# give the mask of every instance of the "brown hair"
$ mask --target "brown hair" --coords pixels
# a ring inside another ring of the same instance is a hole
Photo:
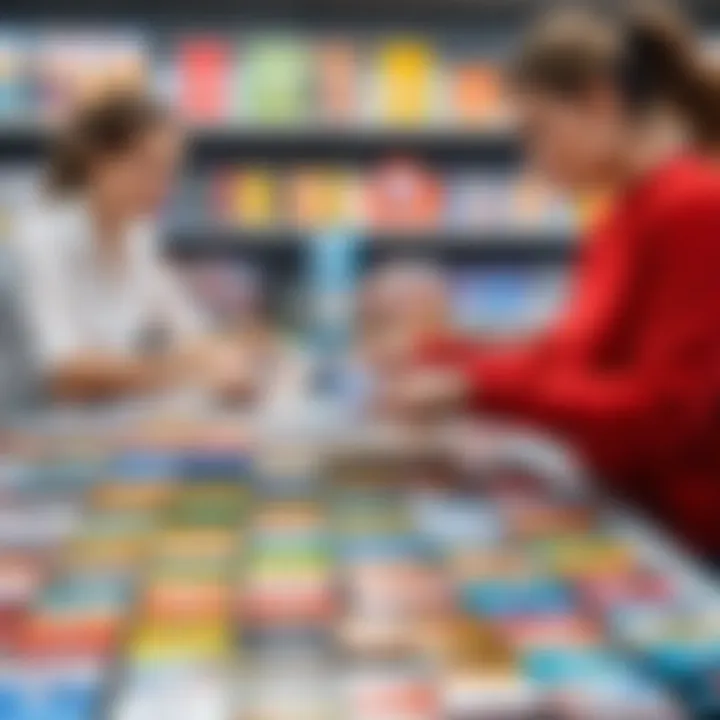
[[[134,94],[121,94],[108,96],[80,110],[55,140],[48,169],[47,184],[48,191],[55,195],[65,195],[84,189],[87,184],[92,163],[100,157],[122,153],[127,150],[146,133],[160,127],[170,121],[170,115],[165,107],[146,96]]]
[[[599,80],[609,80],[615,83],[629,109],[637,113],[665,105],[672,107],[684,118],[699,145],[717,146],[720,142],[720,81],[712,74],[689,25],[667,7],[652,3],[631,3],[630,10],[611,14],[592,8],[557,10],[542,21],[529,35],[511,70],[511,79],[515,87],[535,89],[571,99],[580,96]]]

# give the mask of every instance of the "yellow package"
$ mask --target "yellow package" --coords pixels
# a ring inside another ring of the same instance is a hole
[[[208,529],[188,529],[167,531],[161,535],[155,546],[157,556],[168,556],[189,558],[226,556],[231,554],[238,544],[236,534],[231,531]]]
[[[579,540],[558,543],[551,551],[548,557],[548,564],[551,572],[564,577],[588,574],[593,575],[600,575],[625,572],[633,569],[636,564],[636,556],[630,547],[613,541],[608,542],[591,540]]]
[[[155,483],[130,484],[119,481],[109,483],[98,488],[92,493],[92,504],[94,508],[106,510],[120,510],[153,509],[163,506],[173,494],[173,488],[170,484]]]
[[[379,98],[381,119],[393,124],[411,125],[425,123],[431,115],[434,91],[434,77],[437,60],[434,49],[431,44],[423,40],[407,38],[388,41],[381,49],[379,63]]]
[[[267,228],[277,223],[277,186],[275,177],[271,170],[265,167],[247,167],[234,174],[231,181],[230,198],[230,214],[236,224],[243,228]]]
[[[120,540],[114,539],[109,540],[95,539],[82,540],[74,542],[69,546],[67,554],[67,562],[71,565],[77,567],[111,567],[116,568],[133,566],[143,560],[149,550],[149,536],[138,536],[133,538]]]
[[[142,662],[181,659],[218,659],[227,656],[230,651],[230,635],[225,623],[211,621],[194,624],[165,624],[161,622],[146,623],[138,628],[133,635],[130,642],[130,653],[133,659]]]

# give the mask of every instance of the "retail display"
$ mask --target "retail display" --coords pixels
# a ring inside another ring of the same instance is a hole
[[[498,59],[483,53],[482,48],[459,62],[444,52],[444,42],[434,37],[388,33],[366,37],[350,31],[324,35],[267,31],[240,33],[187,32],[169,36],[158,33],[81,29],[61,32],[27,31],[18,39],[14,28],[0,29],[0,121],[17,122],[32,118],[34,122],[51,122],[63,116],[72,103],[88,101],[101,92],[148,86],[170,96],[189,123],[202,126],[277,127],[305,127],[318,122],[330,127],[418,129],[440,127],[481,130],[503,124]]]
[[[410,158],[393,158],[366,168],[348,165],[296,164],[249,164],[216,168],[209,172],[188,177],[168,213],[171,224],[180,228],[233,229],[242,232],[285,230],[307,232],[324,228],[356,228],[372,233],[406,234],[409,240],[423,234],[441,236],[444,230],[452,237],[465,236],[468,243],[483,241],[483,233],[506,234],[512,243],[514,234],[542,238],[544,234],[567,235],[577,225],[580,213],[543,184],[528,177],[478,171],[442,170]]]
[[[259,442],[237,418],[146,417],[144,412],[91,428],[71,412],[49,432],[40,416],[18,427],[0,427],[0,720],[654,720],[720,718],[720,588],[673,549],[649,552],[658,545],[637,518],[624,519],[601,498],[555,487],[545,471],[526,461],[469,469],[452,454],[337,452],[328,432],[321,449],[294,438],[297,461],[285,433]],[[512,33],[484,21],[415,24],[324,18],[237,21],[205,28],[180,18],[176,22],[127,28],[35,23],[0,27],[0,246],[12,244],[15,219],[42,189],[37,147],[73,109],[106,93],[144,88],[168,101],[188,130],[188,160],[160,223],[169,249],[190,248],[185,277],[214,309],[218,327],[258,308],[275,316],[278,304],[253,295],[283,293],[293,336],[302,324],[307,342],[327,365],[344,363],[353,330],[353,302],[365,271],[380,256],[443,263],[456,325],[488,342],[537,330],[561,310],[573,236],[603,211],[605,198],[562,199],[538,177],[518,170],[515,139],[503,90],[502,68]],[[333,393],[332,368],[322,368],[316,388]],[[219,248],[216,268],[192,261]],[[0,283],[20,278],[6,262]],[[360,380],[346,395],[362,396],[366,388]]]
[[[237,252],[262,265],[274,296],[278,287],[300,286],[301,267],[307,263],[306,245],[320,231],[358,232],[381,248],[376,258],[371,249],[364,260],[372,262],[398,252],[410,255],[460,250],[452,264],[483,266],[485,248],[500,249],[510,264],[523,252],[557,269],[572,252],[571,235],[585,213],[556,196],[535,178],[519,176],[506,161],[487,168],[484,148],[510,141],[501,86],[502,48],[476,42],[460,29],[417,32],[341,25],[316,31],[274,24],[221,28],[84,25],[79,21],[55,30],[42,24],[0,27],[0,240],[12,239],[13,221],[39,187],[39,165],[46,128],[65,118],[70,109],[107,92],[143,87],[169,101],[189,128],[189,161],[164,216],[168,249],[190,259]],[[477,283],[467,281],[459,304],[472,305]],[[475,311],[464,314],[467,325],[486,327]],[[445,154],[458,141],[461,150]],[[489,323],[500,326],[500,315]]]
[[[3,663],[0,675],[0,719],[144,719],[336,718],[535,718],[548,711],[553,718],[677,718],[681,702],[696,712],[720,709],[715,677],[720,657],[719,599],[699,595],[667,567],[648,562],[642,548],[613,533],[601,510],[572,494],[553,492],[533,473],[502,470],[471,483],[431,459],[358,457],[328,463],[318,475],[303,464],[273,470],[262,454],[286,457],[281,445],[257,447],[230,423],[188,423],[166,419],[92,440],[65,436],[41,442],[19,434],[6,447],[14,461],[3,466],[0,569]]]

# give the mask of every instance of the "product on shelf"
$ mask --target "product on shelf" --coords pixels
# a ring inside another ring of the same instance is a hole
[[[185,180],[167,214],[171,227],[211,231],[219,226],[239,230],[318,230],[348,227],[371,232],[406,233],[410,240],[414,235],[428,233],[443,244],[442,233],[457,234],[464,242],[481,244],[489,239],[510,245],[515,241],[532,242],[536,233],[539,241],[556,235],[559,242],[572,231],[576,214],[570,205],[561,201],[539,184],[505,174],[445,172],[410,158],[393,158],[368,168],[359,168],[342,165],[298,163],[283,165],[253,164],[222,167],[205,176],[191,176]]]
[[[449,80],[452,114],[460,126],[466,128],[486,127],[492,125],[499,125],[501,118],[502,91],[500,73],[498,66],[486,61],[474,60],[476,61],[461,61],[452,68]]]
[[[516,183],[514,188],[513,207],[517,227],[529,227],[544,226],[549,228],[556,227],[571,227],[572,221],[570,214],[572,207],[556,194],[551,191],[546,183],[532,176],[522,176]]]
[[[15,34],[0,32],[0,129],[3,123],[11,124],[28,116],[31,94],[28,60],[27,40],[18,38]]]
[[[231,108],[234,90],[235,50],[232,42],[220,38],[210,37],[186,38],[181,41],[177,50],[176,65],[179,111],[189,123],[203,125],[227,122],[231,114]]]
[[[404,127],[416,127],[427,123],[431,118],[436,99],[436,77],[435,70],[437,59],[434,46],[425,39],[399,37],[387,40],[379,44],[377,55],[377,63],[375,80],[376,86],[377,118],[381,124]]]
[[[498,61],[471,43],[464,53],[452,35],[427,36],[381,35],[372,42],[350,29],[329,34],[308,35],[287,31],[192,33],[170,37],[170,51],[167,39],[132,30],[78,29],[42,31],[29,28],[20,33],[14,27],[0,33],[0,120],[43,122],[63,118],[76,105],[106,92],[143,87],[151,76],[162,96],[174,100],[186,121],[202,126],[223,124],[235,129],[308,127],[310,121],[328,126],[362,129],[368,124],[393,130],[435,127],[482,130],[506,125]]]
[[[318,101],[322,120],[331,125],[353,126],[358,124],[361,101],[361,93],[360,60],[357,46],[348,39],[334,38],[321,41],[315,49],[318,78],[317,83]]]
[[[39,117],[50,121],[63,120],[79,106],[86,104],[105,94],[132,91],[143,88],[147,82],[148,68],[147,48],[143,37],[139,33],[79,32],[56,32],[41,36],[35,56],[34,68],[38,90]]]
[[[464,327],[470,330],[492,334],[523,332],[528,324],[527,315],[535,300],[533,289],[533,271],[514,270],[509,268],[499,268],[475,271],[460,271],[455,274],[452,286],[457,320]]]
[[[218,176],[213,195],[218,206],[218,214],[222,224],[250,229],[265,229],[276,225],[278,220],[280,195],[276,176],[272,169],[266,166],[249,166],[236,171],[228,171]]]
[[[384,230],[430,230],[437,227],[441,219],[445,194],[441,181],[437,176],[420,163],[404,159],[394,159],[379,167],[368,177],[365,192],[365,209],[368,227]]]
[[[247,38],[244,44],[243,79],[243,116],[250,125],[265,123],[271,126],[290,127],[307,122],[310,117],[313,102],[311,77],[312,57],[309,44],[302,39],[291,35],[269,35]]]
[[[483,230],[498,231],[512,227],[515,220],[511,202],[513,181],[510,177],[497,173],[493,174],[459,171],[449,176],[448,187],[448,198],[445,216],[448,227],[466,232]]]
[[[288,200],[288,226],[306,229],[314,229],[346,225],[351,222],[355,197],[353,179],[348,173],[340,169],[312,167],[300,167],[290,174],[286,189]]]

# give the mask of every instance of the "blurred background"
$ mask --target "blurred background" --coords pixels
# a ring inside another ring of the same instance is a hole
[[[575,252],[576,229],[592,212],[593,203],[571,203],[557,197],[537,179],[522,173],[502,94],[501,65],[518,36],[545,3],[528,0],[409,0],[382,2],[277,1],[152,3],[95,3],[10,0],[4,7],[0,36],[0,234],[7,236],[15,213],[35,186],[48,130],[79,103],[112,90],[141,87],[169,101],[191,130],[191,154],[183,179],[164,215],[166,253],[190,271],[197,260],[249,261],[266,272],[282,322],[299,323],[297,293],[303,290],[304,249],[311,235],[326,228],[360,231],[367,241],[363,254],[364,267],[392,257],[429,257],[446,265],[453,285],[456,314],[464,326],[486,332],[519,333],[540,327],[562,302],[564,277]],[[685,3],[701,22],[711,48],[720,13],[713,2]]]
[[[260,268],[270,284],[279,320],[292,326],[299,324],[297,296],[308,290],[305,275],[307,242],[322,229],[358,231],[366,241],[360,258],[363,269],[391,258],[436,259],[448,268],[458,320],[467,327],[489,332],[516,333],[539,327],[557,309],[577,227],[588,209],[555,197],[538,179],[521,174],[501,88],[501,65],[518,34],[536,11],[535,2],[512,2],[266,3],[173,3],[165,7],[99,7],[77,3],[67,10],[54,3],[24,3],[5,12],[0,32],[0,224],[6,234],[14,213],[34,186],[48,130],[77,103],[112,89],[143,87],[171,102],[191,130],[191,154],[180,186],[164,215],[165,251],[189,272],[203,260],[248,262]]]
[[[227,720],[452,720],[562,718],[634,720],[717,717],[720,634],[717,588],[697,581],[696,568],[633,520],[609,522],[597,498],[542,491],[556,472],[536,469],[538,456],[470,476],[444,457],[398,458],[361,452],[319,473],[302,462],[307,447],[256,446],[233,420],[189,422],[165,416],[99,427],[92,422],[32,423],[0,436],[0,720]],[[544,2],[529,0],[4,0],[0,22],[0,403],[19,410],[27,364],[10,246],[17,216],[36,196],[50,136],[77,106],[108,93],[138,88],[168,102],[188,128],[189,156],[161,218],[162,251],[199,305],[221,317],[227,308],[266,307],[274,329],[303,345],[322,322],[323,308],[349,308],[368,272],[394,260],[440,270],[449,284],[453,324],[481,337],[511,339],[535,333],[561,312],[581,230],[601,204],[600,198],[563,199],[524,169],[502,88],[502,64]],[[695,0],[685,3],[701,24],[710,53],[720,37],[720,3]],[[346,689],[352,703],[338,706],[335,681],[345,667],[338,656],[356,671]],[[466,491],[480,476],[490,479],[483,497]],[[324,255],[328,247],[341,248],[341,257]],[[686,714],[675,701],[692,698]]]
[[[190,129],[190,158],[163,218],[165,252],[189,275],[207,260],[254,265],[268,282],[277,319],[289,327],[300,327],[309,289],[306,274],[308,241],[327,228],[359,233],[366,241],[360,256],[361,270],[392,258],[419,258],[440,262],[449,272],[457,321],[467,329],[512,336],[538,329],[561,308],[566,272],[575,254],[577,230],[593,212],[594,201],[572,202],[555,196],[539,179],[522,172],[502,91],[502,66],[506,56],[543,3],[524,0],[361,2],[226,2],[138,4],[7,2],[0,31],[0,235],[7,238],[14,214],[33,193],[49,130],[79,104],[113,90],[140,88],[168,101]],[[690,8],[702,23],[711,49],[719,13],[712,2],[695,2]]]

